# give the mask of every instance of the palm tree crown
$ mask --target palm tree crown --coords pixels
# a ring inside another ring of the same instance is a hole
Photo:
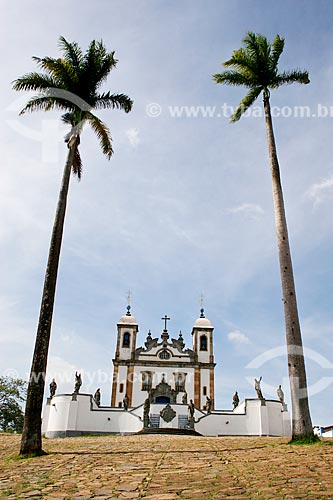
[[[278,72],[278,65],[279,59],[284,48],[284,39],[277,35],[271,44],[264,35],[248,32],[246,36],[243,40],[244,47],[234,51],[230,59],[222,64],[224,66],[232,69],[213,75],[213,79],[218,83],[237,86],[243,86],[249,89],[248,93],[242,100],[236,110],[231,116],[230,121],[234,122],[239,120],[244,112],[251,106],[262,91],[264,94],[264,98],[270,95],[269,89],[275,89],[285,84],[300,83],[306,84],[310,82],[308,72],[297,70]]]
[[[109,160],[113,154],[112,141],[109,129],[91,110],[115,108],[122,109],[127,113],[131,110],[133,102],[126,94],[113,94],[109,92],[97,93],[111,71],[116,66],[117,61],[114,57],[114,51],[108,53],[102,41],[92,41],[84,54],[76,42],[69,43],[64,37],[60,37],[59,42],[64,58],[40,57],[32,57],[43,73],[34,72],[26,74],[14,81],[13,88],[20,91],[37,91],[38,95],[32,97],[19,114],[41,110],[47,111],[57,109],[63,111],[62,120],[71,126],[71,130],[66,137],[66,143],[72,135],[79,136],[85,123],[88,122],[97,136],[103,152]],[[82,164],[77,146],[72,167],[74,173],[81,177]]]

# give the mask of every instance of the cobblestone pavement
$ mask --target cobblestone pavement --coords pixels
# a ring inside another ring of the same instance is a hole
[[[160,500],[215,500],[227,498],[236,499],[299,499],[304,498],[316,500],[333,498],[333,441],[327,440],[318,445],[308,446],[289,446],[286,439],[276,438],[241,438],[221,437],[217,438],[159,435],[88,437],[44,440],[44,448],[50,455],[26,460],[17,460],[20,436],[0,434],[0,499],[87,500],[91,498],[98,500],[133,499]]]

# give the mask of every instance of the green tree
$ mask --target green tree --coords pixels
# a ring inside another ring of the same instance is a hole
[[[0,430],[4,432],[15,432],[19,433],[22,432],[24,416],[22,409],[22,404],[26,399],[27,382],[20,379],[14,379],[10,377],[0,377]]]
[[[20,453],[22,455],[42,454],[41,417],[52,318],[57,277],[70,176],[71,172],[81,179],[82,165],[79,151],[80,137],[83,127],[87,123],[91,126],[99,141],[103,153],[109,160],[113,153],[111,136],[108,127],[91,111],[103,109],[121,109],[128,113],[132,107],[132,101],[126,94],[113,94],[99,91],[112,69],[116,67],[117,61],[114,56],[114,52],[108,52],[102,42],[92,41],[84,54],[76,42],[70,43],[60,36],[60,47],[63,53],[63,58],[43,57],[32,57],[43,73],[34,72],[27,74],[14,81],[13,88],[19,91],[37,91],[37,95],[33,96],[19,114],[41,110],[46,111],[57,109],[62,111],[62,121],[71,128],[65,138],[68,148],[68,154],[63,174],[51,239],[35,345],[28,389],[23,432]]]
[[[308,71],[293,70],[280,73],[278,69],[278,62],[284,48],[284,40],[277,35],[271,44],[263,35],[249,32],[243,40],[243,47],[234,51],[230,59],[222,64],[228,69],[212,76],[216,83],[245,87],[249,90],[229,120],[236,123],[262,92],[265,116],[272,185],[281,279],[283,296],[289,376],[290,382],[292,409],[292,439],[307,438],[313,438],[313,432],[308,400],[306,375],[299,318],[296,297],[292,264],[279,166],[273,129],[270,105],[270,91],[286,84],[298,83],[305,84],[309,83]]]

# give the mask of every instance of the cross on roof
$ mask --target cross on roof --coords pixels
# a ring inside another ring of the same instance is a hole
[[[165,322],[164,331],[167,331],[167,321],[171,319],[166,315],[164,315],[166,316],[160,319],[163,320]]]

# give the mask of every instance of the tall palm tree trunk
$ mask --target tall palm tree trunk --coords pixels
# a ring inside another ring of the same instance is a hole
[[[292,438],[297,439],[298,437],[313,436],[313,431],[308,401],[306,374],[301,333],[298,312],[288,234],[279,166],[277,155],[270,108],[269,95],[264,95],[264,105],[268,145],[272,182],[274,208],[282,288],[283,295],[284,311],[286,330],[286,339],[288,358],[288,365],[290,385],[292,409]]]
[[[38,454],[42,454],[41,420],[48,352],[50,337],[54,302],[58,270],[64,223],[71,170],[73,163],[74,156],[79,138],[75,137],[70,146],[64,171],[59,196],[52,234],[50,245],[48,261],[46,269],[42,299],[38,326],[27,394],[24,424],[21,443],[20,455]]]

